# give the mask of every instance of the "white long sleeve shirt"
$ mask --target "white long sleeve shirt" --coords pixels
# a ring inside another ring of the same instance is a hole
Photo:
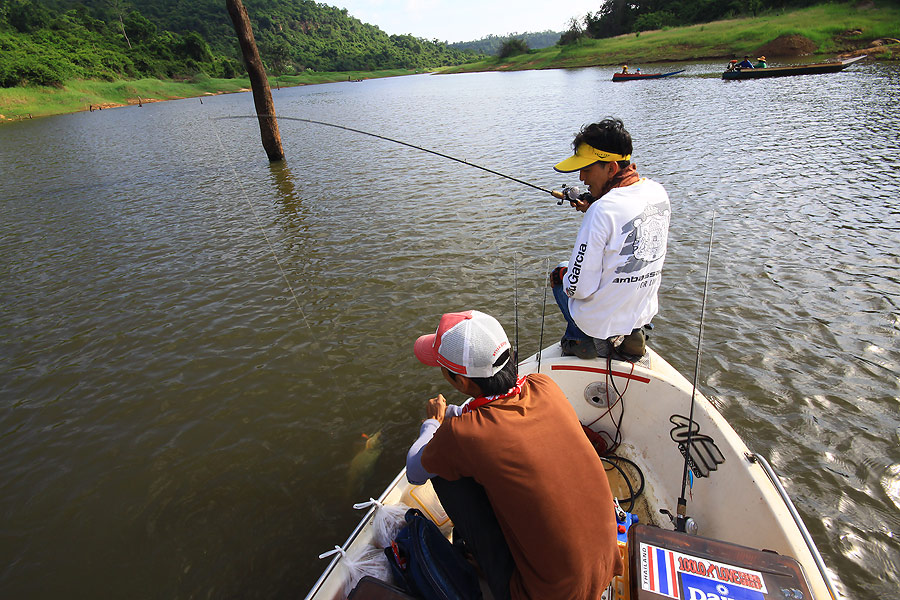
[[[419,436],[409,449],[407,457],[407,478],[409,482],[415,485],[422,485],[435,475],[425,470],[421,463],[421,453],[442,423],[436,419],[430,418],[425,420],[420,428]],[[466,403],[462,405],[447,405],[445,411],[445,419],[456,417],[460,415],[463,407]]]
[[[658,311],[657,295],[667,247],[668,228],[671,210],[668,195],[661,184],[643,177],[635,184],[614,189],[592,203],[586,212],[577,236],[567,272],[563,280],[572,317],[581,330],[593,337],[602,339],[631,333],[633,329],[647,324]]]

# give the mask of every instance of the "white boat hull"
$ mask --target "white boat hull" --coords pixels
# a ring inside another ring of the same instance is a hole
[[[583,424],[613,436],[621,407],[625,407],[619,428],[622,442],[615,453],[637,463],[646,479],[638,510],[642,522],[673,529],[669,519],[660,513],[661,508],[675,514],[677,501],[681,493],[684,459],[672,434],[685,434],[687,429],[676,416],[686,419],[691,415],[692,384],[652,350],[637,364],[613,361],[610,375],[606,359],[584,360],[561,356],[558,343],[537,354],[520,363],[520,375],[539,371],[551,376],[564,391]],[[694,394],[693,421],[697,427],[691,437],[691,456],[710,467],[707,477],[694,476],[687,500],[687,515],[695,521],[698,535],[794,557],[804,568],[813,597],[818,600],[836,599],[824,565],[802,522],[773,474],[771,479],[760,462],[715,408],[700,392]],[[339,558],[334,558],[306,599],[329,600],[343,597],[344,578]],[[410,487],[403,470],[378,499],[386,505],[409,500]],[[342,547],[352,552],[354,545],[371,543],[371,510]],[[607,396],[615,400],[620,392],[624,400],[609,412]]]

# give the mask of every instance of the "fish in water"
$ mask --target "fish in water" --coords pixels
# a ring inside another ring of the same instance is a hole
[[[364,447],[356,454],[350,463],[347,481],[347,492],[348,496],[354,496],[362,493],[364,486],[372,471],[378,458],[383,450],[382,432],[381,430],[371,435],[362,434],[366,441]]]

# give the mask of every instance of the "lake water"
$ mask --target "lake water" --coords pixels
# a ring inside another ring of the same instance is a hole
[[[399,470],[422,417],[425,399],[447,388],[437,373],[420,366],[410,352],[416,335],[433,331],[440,313],[473,307],[495,315],[514,332],[517,299],[520,355],[539,349],[546,266],[567,258],[581,216],[539,191],[427,153],[355,133],[283,119],[280,123],[287,161],[268,164],[254,119],[215,119],[253,114],[251,95],[245,93],[59,116],[0,126],[0,596],[7,598],[301,598],[326,565],[316,555],[343,542],[361,515],[351,505],[378,494]],[[408,77],[273,90],[279,115],[333,122],[433,149],[548,188],[579,181],[553,172],[580,126],[609,115],[621,117],[634,138],[638,171],[665,184],[674,208],[653,346],[690,379],[693,373],[710,222],[717,213],[699,384],[751,448],[767,457],[780,475],[847,598],[893,597],[900,586],[900,350],[900,110],[900,67],[869,62],[837,74],[738,82],[720,81],[720,64],[685,65],[687,73],[660,81],[611,83],[612,68]],[[368,435],[381,430],[385,449],[363,481],[348,481],[348,465]],[[544,326],[543,344],[557,340],[564,325],[551,301]]]

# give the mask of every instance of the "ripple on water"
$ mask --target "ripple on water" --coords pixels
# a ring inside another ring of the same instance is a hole
[[[887,470],[881,481],[882,486],[888,497],[897,509],[900,509],[900,464],[892,464]]]
[[[540,192],[438,157],[356,134],[285,120],[281,126],[288,161],[270,166],[261,153],[254,120],[210,121],[209,116],[247,114],[249,94],[237,94],[41,120],[0,128],[0,160],[15,176],[0,178],[0,319],[7,335],[0,340],[4,449],[0,462],[0,506],[15,553],[0,583],[9,596],[56,597],[75,588],[103,596],[283,596],[303,594],[321,571],[315,555],[342,540],[358,518],[344,494],[344,479],[360,434],[383,428],[386,448],[370,479],[373,495],[394,476],[422,414],[422,400],[445,389],[410,357],[409,345],[447,310],[477,306],[513,327],[517,297],[522,354],[558,338],[564,325],[551,301],[543,324],[539,318],[547,266],[567,258],[580,217]],[[672,199],[673,217],[653,346],[681,372],[693,373],[712,212],[717,212],[699,386],[751,447],[768,456],[850,598],[891,597],[896,592],[898,443],[898,231],[896,69],[866,64],[835,77],[732,83],[705,76],[721,67],[691,65],[688,75],[659,86],[618,87],[603,69],[417,77],[277,90],[280,114],[325,120],[417,143],[550,188],[578,180],[552,171],[581,125],[608,114],[622,116],[633,135],[639,171],[664,183]],[[735,113],[766,118],[722,118]]]

